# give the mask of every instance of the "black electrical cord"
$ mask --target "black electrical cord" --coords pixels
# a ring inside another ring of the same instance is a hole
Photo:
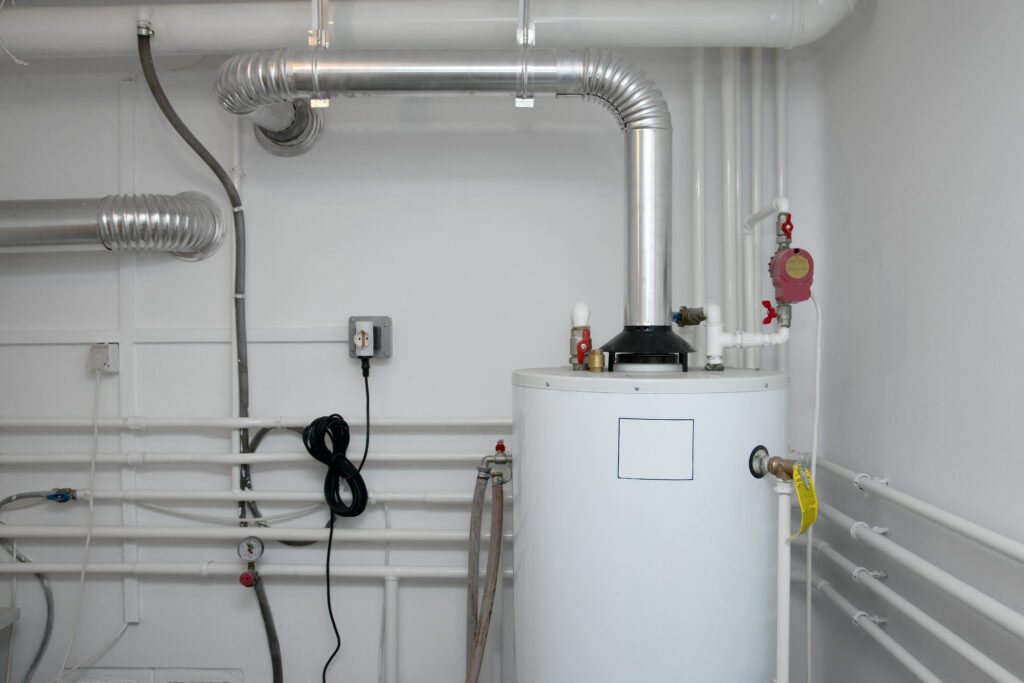
[[[331,511],[325,566],[325,584],[327,609],[336,641],[335,647],[325,663],[322,672],[322,682],[327,683],[327,671],[341,648],[341,640],[333,610],[331,591],[331,558],[336,516],[355,517],[363,512],[368,501],[368,492],[360,473],[367,459],[370,436],[370,398],[368,381],[369,371],[369,358],[362,358],[362,365],[366,403],[366,420],[363,458],[357,468],[347,459],[346,452],[351,438],[349,426],[341,416],[336,414],[319,418],[309,425],[303,432],[303,440],[308,452],[319,461],[329,465],[330,469],[325,480],[325,499]],[[352,502],[346,506],[340,497],[340,487],[343,479],[352,493]],[[331,439],[330,447],[325,441],[328,435]]]
[[[234,279],[234,326],[236,342],[236,363],[238,371],[238,411],[240,417],[249,417],[249,383],[245,297],[246,293],[246,236],[244,210],[238,190],[225,169],[191,131],[176,112],[160,83],[152,57],[151,40],[152,32],[148,27],[140,25],[138,31],[138,51],[144,78],[158,106],[170,125],[216,176],[228,197],[233,212],[235,256]],[[271,659],[274,683],[283,683],[283,678],[280,649],[272,619],[265,618],[271,614],[265,592],[256,592],[265,627]],[[251,472],[248,463],[240,466],[240,488],[251,491]],[[243,428],[240,432],[241,452],[250,453],[249,432]],[[239,515],[243,520],[246,515],[246,501],[239,502]]]
[[[346,453],[351,437],[348,423],[338,413],[315,419],[303,432],[303,440],[306,450],[316,459],[327,466],[328,470],[324,483],[324,497],[332,512],[341,517],[356,517],[364,511],[369,498],[367,488],[358,468],[348,459]],[[351,502],[346,502],[342,496],[342,483],[349,491]]]

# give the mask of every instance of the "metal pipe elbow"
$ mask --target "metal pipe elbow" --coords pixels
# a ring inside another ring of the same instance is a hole
[[[615,52],[603,49],[586,48],[583,57],[582,93],[585,99],[598,101],[611,111],[623,130],[652,129],[662,129],[671,130],[671,117],[663,94],[652,79],[638,66]]]

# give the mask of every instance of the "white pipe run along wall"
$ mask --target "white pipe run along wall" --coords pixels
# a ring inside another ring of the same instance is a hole
[[[589,45],[604,47],[758,46],[790,48],[815,42],[851,13],[858,0],[681,0],[670,4],[659,0],[587,0],[533,0],[531,19],[535,26],[538,47],[578,47]],[[508,0],[474,0],[470,3],[447,0],[346,0],[331,3],[332,44],[349,49],[372,48],[463,48],[514,46],[518,19],[515,2]],[[311,21],[308,2],[224,3],[212,2],[155,6],[150,19],[158,37],[153,50],[165,53],[222,53],[288,46],[305,46]],[[30,57],[37,55],[125,54],[135,52],[135,26],[139,13],[136,6],[89,8],[64,7],[56,8],[10,7],[4,11],[1,36],[13,53]]]

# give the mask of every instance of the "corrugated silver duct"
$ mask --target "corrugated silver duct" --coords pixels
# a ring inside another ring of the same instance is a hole
[[[186,192],[176,195],[116,195],[95,199],[28,200],[0,201],[0,249],[45,249],[50,248],[105,249],[113,251],[166,251],[183,260],[199,261],[213,254],[223,242],[224,228],[219,208],[211,198],[198,192]]]
[[[339,51],[312,48],[272,50],[238,55],[221,66],[217,86],[219,101],[228,111],[254,119],[267,132],[278,132],[286,126],[278,122],[280,103],[339,94],[350,95],[392,93],[487,93],[526,96],[541,94],[581,97],[599,102],[611,110],[626,134],[627,192],[627,273],[625,315],[626,328],[658,328],[659,334],[670,329],[671,118],[662,93],[643,71],[614,52],[594,49]],[[663,353],[657,348],[642,353]],[[294,120],[287,123],[294,130]]]

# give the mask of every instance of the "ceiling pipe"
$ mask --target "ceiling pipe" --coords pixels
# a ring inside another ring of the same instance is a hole
[[[791,47],[812,43],[828,33],[855,9],[855,0],[633,0],[533,0],[531,18],[538,47],[569,47],[586,43],[611,48],[641,47]],[[511,0],[337,0],[331,3],[332,43],[354,49],[469,48],[513,47],[520,18]],[[227,54],[273,46],[306,46],[310,27],[309,2],[296,0],[291,2],[203,2],[164,4],[155,1],[148,16],[160,42],[153,47],[160,54]],[[7,6],[0,24],[0,34],[11,52],[27,57],[135,54],[134,28],[138,17],[138,6],[76,6],[42,7]]]
[[[0,251],[98,250],[121,251],[165,251],[185,261],[202,260],[214,253],[224,240],[224,228],[219,208],[208,196],[194,191],[175,195],[117,195],[94,199],[65,199],[0,201]]]
[[[625,134],[626,150],[627,210],[625,331],[603,347],[608,353],[625,352],[647,355],[678,354],[683,362],[690,346],[670,330],[670,266],[672,134],[670,115],[662,93],[644,72],[614,52],[591,49],[344,51],[306,48],[262,51],[235,56],[222,65],[217,82],[218,99],[228,111],[260,121],[268,120],[266,108],[301,100],[339,95],[438,93],[504,94],[526,97],[543,94],[579,97],[600,103],[611,111]]]

